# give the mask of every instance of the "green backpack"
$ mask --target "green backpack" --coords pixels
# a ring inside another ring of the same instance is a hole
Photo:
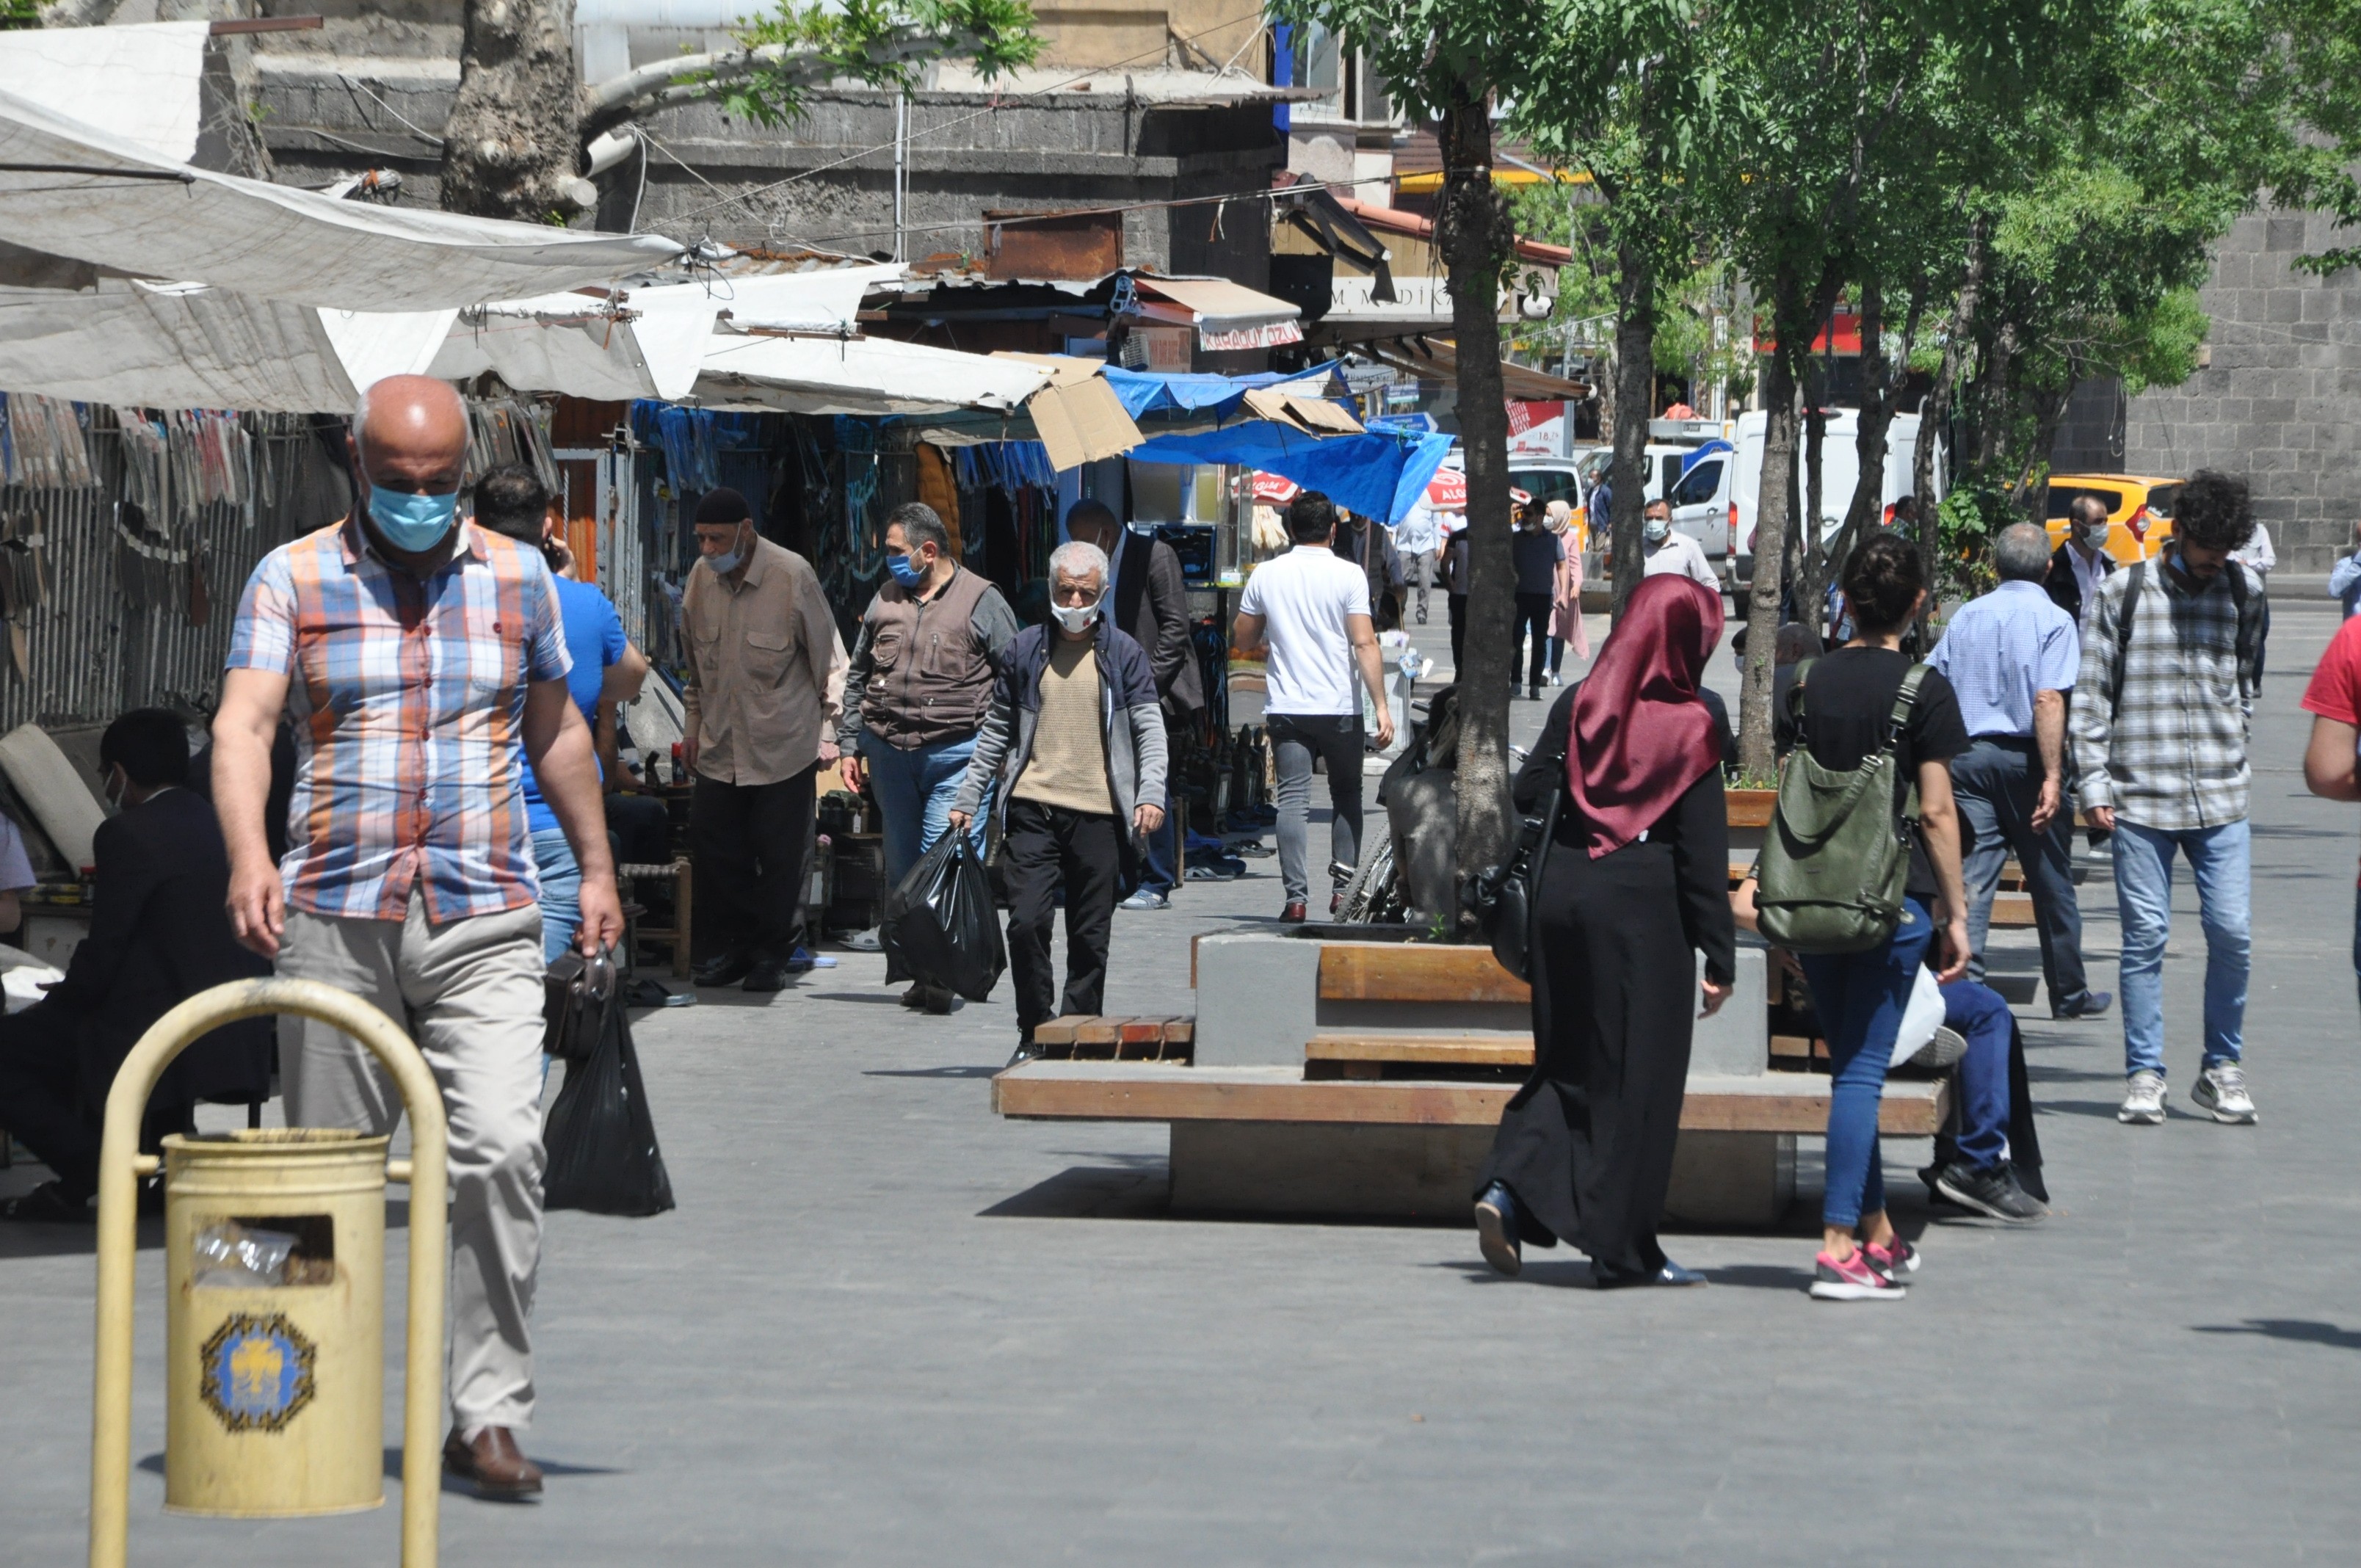
[[[1827,769],[1799,741],[1784,764],[1774,816],[1758,861],[1756,903],[1761,934],[1770,944],[1799,953],[1833,954],[1867,950],[1885,941],[1897,928],[1903,910],[1910,852],[1909,828],[1919,817],[1915,781],[1909,786],[1901,828],[1893,816],[1894,750],[1927,668],[1913,663],[1897,691],[1882,748],[1847,773]],[[1791,700],[1800,715],[1810,663],[1798,666]]]

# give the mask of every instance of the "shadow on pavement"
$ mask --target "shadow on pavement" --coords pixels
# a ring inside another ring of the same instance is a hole
[[[1160,1219],[1170,1217],[1169,1178],[1162,1157],[1140,1157],[1137,1165],[1073,1167],[980,1212],[979,1217],[1022,1218]]]
[[[2194,1325],[2192,1332],[2208,1334],[2249,1334],[2295,1342],[2316,1343],[2339,1348],[2361,1350],[2361,1331],[2344,1329],[2322,1321],[2268,1319],[2248,1321],[2239,1325]]]

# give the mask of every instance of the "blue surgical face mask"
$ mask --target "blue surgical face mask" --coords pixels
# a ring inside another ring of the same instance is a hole
[[[456,519],[457,493],[422,494],[390,490],[372,483],[370,487],[369,515],[388,545],[408,554],[422,554],[435,548],[449,533]]]
[[[905,554],[891,554],[886,556],[886,565],[895,581],[906,590],[916,590],[924,580],[927,571],[909,555]]]
[[[745,552],[736,549],[719,554],[702,555],[703,564],[717,576],[725,576],[735,570],[744,558]]]

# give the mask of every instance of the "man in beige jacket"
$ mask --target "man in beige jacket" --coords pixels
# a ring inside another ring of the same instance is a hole
[[[803,945],[801,900],[813,825],[816,773],[832,762],[846,656],[816,573],[804,558],[756,535],[748,504],[738,491],[722,488],[702,497],[695,519],[701,564],[690,573],[682,605],[686,651],[683,756],[694,776],[690,832],[695,872],[693,914],[699,987],[741,983],[748,992],[776,992],[813,963]]]

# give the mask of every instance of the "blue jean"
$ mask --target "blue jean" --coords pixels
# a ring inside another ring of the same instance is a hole
[[[913,865],[942,836],[975,746],[974,736],[903,750],[865,729],[861,749],[862,761],[870,774],[882,821],[887,887],[897,887]],[[979,859],[983,853],[994,786],[988,785],[971,829],[971,839]]]
[[[1953,789],[1960,813],[1973,835],[1961,869],[1969,905],[1970,977],[1981,981],[1986,972],[1983,956],[1995,890],[2010,850],[2015,851],[2034,905],[2045,978],[2053,1011],[2076,1009],[2088,998],[2086,976],[2081,950],[2081,921],[2070,862],[2071,811],[2063,808],[2046,829],[2037,833],[2030,825],[2043,779],[2039,757],[2031,741],[1980,737],[1952,762]]]
[[[539,876],[544,962],[554,962],[573,942],[581,922],[579,901],[581,874],[577,859],[562,829],[538,829],[530,836]]]
[[[1162,823],[1156,831],[1147,836],[1139,868],[1138,889],[1168,896],[1173,892],[1178,879],[1176,832],[1170,792],[1169,787],[1164,803],[1165,814]]]
[[[1990,1169],[2005,1158],[2011,1111],[2009,1068],[2012,1020],[2006,999],[1980,981],[1965,978],[1940,987],[1946,1006],[1945,1025],[1963,1036],[1968,1049],[1955,1070],[1960,1101],[1959,1127],[1955,1141],[1961,1160],[1979,1169]]]
[[[1878,947],[1856,953],[1800,956],[1820,1027],[1828,1046],[1833,1079],[1825,1160],[1824,1225],[1850,1228],[1885,1207],[1877,1126],[1883,1087],[1903,1014],[1934,930],[1927,906],[1910,898],[1894,935]]]
[[[2122,934],[2120,969],[2127,1074],[2142,1070],[2165,1071],[2161,970],[2170,927],[2172,864],[2176,850],[2187,858],[2199,894],[2201,924],[2208,948],[2204,986],[2202,1067],[2240,1061],[2251,948],[2250,829],[2245,820],[2207,828],[2175,830],[2155,829],[2118,817],[2112,843]]]

